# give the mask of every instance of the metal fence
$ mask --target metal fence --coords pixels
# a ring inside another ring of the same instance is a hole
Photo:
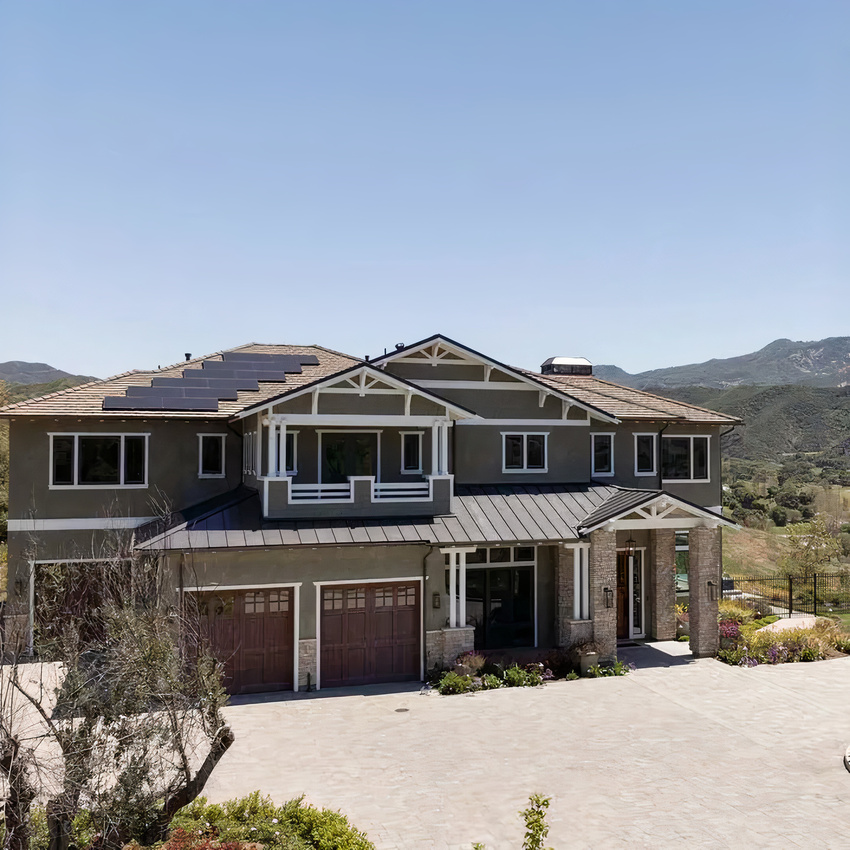
[[[727,599],[744,599],[761,605],[767,609],[762,613],[783,616],[795,614],[825,615],[831,613],[850,613],[850,574],[838,573],[817,573],[810,576],[765,577],[739,576],[724,578],[722,585],[722,598]]]

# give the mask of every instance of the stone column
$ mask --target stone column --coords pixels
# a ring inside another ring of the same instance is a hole
[[[675,638],[676,630],[675,606],[676,600],[675,569],[675,531],[671,529],[652,529],[650,533],[650,551],[649,574],[651,603],[652,607],[649,633],[652,638],[658,640],[671,640]]]
[[[560,647],[568,647],[571,642],[571,622],[573,618],[574,566],[575,550],[559,546],[557,552],[557,558],[555,568],[556,590],[556,645]]]
[[[690,646],[694,657],[710,657],[715,655],[719,647],[718,620],[718,604],[720,595],[722,571],[721,546],[721,532],[719,528],[694,528],[689,531],[689,585],[690,591],[689,610]],[[715,586],[710,586],[709,582],[714,582]]]
[[[593,637],[599,651],[601,664],[611,664],[616,661],[617,617],[616,601],[617,597],[617,565],[616,532],[597,530],[590,534],[589,572],[591,615],[593,622]],[[610,609],[606,607],[604,588],[609,588],[612,592]]]

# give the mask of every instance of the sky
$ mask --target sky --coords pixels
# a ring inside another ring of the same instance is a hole
[[[171,363],[249,342],[319,344],[363,357],[440,332],[510,364],[535,369],[550,355],[575,355],[637,371],[747,353],[781,337],[804,340],[850,334],[850,3],[771,0],[608,1],[392,0],[251,0],[147,0],[143,3],[0,0],[0,360],[41,361],[70,372],[100,376]]]

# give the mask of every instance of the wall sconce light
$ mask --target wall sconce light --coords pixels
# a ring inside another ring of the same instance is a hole
[[[636,551],[636,541],[630,536],[626,543],[626,547],[628,556],[633,557]]]
[[[603,589],[605,604],[605,608],[613,608],[614,604],[614,593],[612,587],[605,587]]]
[[[435,609],[439,609],[441,606],[441,596],[440,592],[434,592],[432,598],[432,607]]]
[[[718,601],[718,582],[710,579],[707,583],[707,590],[708,600],[712,602]]]

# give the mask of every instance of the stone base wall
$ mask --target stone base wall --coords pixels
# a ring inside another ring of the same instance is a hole
[[[675,531],[671,529],[653,529],[650,533],[650,557],[649,568],[651,605],[650,636],[657,640],[671,640],[675,638],[676,632],[675,606],[676,600],[675,567]]]
[[[571,643],[571,624],[573,616],[574,582],[574,564],[575,550],[558,547],[558,553],[555,568],[555,580],[557,597],[555,638],[557,646],[566,647]]]
[[[425,666],[427,672],[435,667],[443,668],[451,665],[460,653],[474,650],[474,627],[459,627],[430,631],[426,631],[425,640]]]
[[[298,682],[298,689],[303,691],[307,689],[308,683],[308,673],[310,687],[315,689],[317,676],[317,643],[316,639],[304,639],[299,641],[298,648],[298,661],[299,665]]]
[[[617,611],[616,606],[617,584],[617,545],[615,532],[597,530],[590,534],[589,573],[591,608],[593,628],[593,637],[598,649],[601,664],[607,665],[616,662],[617,630]],[[604,590],[606,587],[612,589],[614,605],[607,609]]]
[[[720,529],[696,528],[689,532],[689,623],[690,645],[694,657],[710,657],[716,654],[719,647],[718,614],[722,569],[722,546]],[[710,586],[710,581],[716,584]]]

